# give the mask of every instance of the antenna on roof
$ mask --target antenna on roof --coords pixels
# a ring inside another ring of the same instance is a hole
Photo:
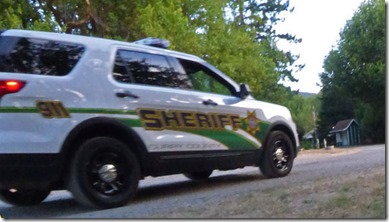
[[[159,38],[149,37],[147,38],[146,38],[132,42],[132,43],[144,45],[156,47],[161,48],[167,49],[170,45],[170,42],[167,40]]]

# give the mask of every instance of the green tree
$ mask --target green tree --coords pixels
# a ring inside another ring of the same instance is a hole
[[[320,101],[317,95],[314,95],[309,97],[305,97],[300,95],[296,92],[294,93],[287,89],[282,89],[283,93],[281,95],[279,103],[289,108],[291,112],[294,121],[296,125],[300,140],[302,140],[303,135],[315,128],[315,123],[313,117],[312,112],[317,110],[320,106]]]
[[[233,12],[231,1],[223,0],[215,1],[197,0],[199,1],[181,0],[173,0],[167,1],[155,0],[139,6],[139,22],[142,35],[147,36],[156,36],[166,38],[170,40],[172,44],[172,48],[198,55],[213,64],[239,82],[244,82],[250,85],[255,97],[273,101],[275,96],[282,87],[276,83],[284,76],[286,64],[281,65],[282,61],[283,52],[276,50],[275,44],[271,45],[269,39],[279,37],[269,34],[267,39],[260,39],[258,33],[265,33],[269,28],[272,23],[269,18],[263,23],[261,27],[255,27],[254,23],[241,24],[237,24],[235,17],[240,16]],[[279,11],[274,11],[272,17],[281,12],[283,10],[277,9]],[[272,10],[268,9],[266,13],[260,15],[265,17]],[[242,1],[246,5],[255,3],[249,1]],[[260,20],[258,12],[257,20]],[[274,18],[274,22],[279,21]],[[286,58],[291,54],[286,54]],[[263,10],[267,7],[263,6]]]
[[[55,25],[52,20],[46,20],[44,14],[39,13],[36,6],[32,1],[26,0],[5,0],[0,2],[0,13],[2,14],[2,18],[0,20],[0,28],[3,29],[17,28],[20,29],[34,29],[38,30],[47,31],[52,30]]]
[[[385,33],[385,2],[382,0],[369,0],[361,5],[358,10],[348,22],[340,34],[340,40],[337,48],[332,50],[326,58],[324,64],[325,72],[321,74],[321,78],[323,85],[322,94],[322,108],[320,111],[320,124],[321,132],[327,132],[337,121],[348,118],[356,118],[362,126],[362,134],[367,142],[385,142],[385,50],[386,46]]]
[[[103,37],[131,41],[150,36],[168,39],[171,43],[171,49],[187,52],[196,55],[205,59],[239,82],[249,83],[255,97],[264,100],[275,102],[281,102],[281,98],[285,92],[292,93],[289,89],[279,84],[280,80],[286,78],[294,81],[293,73],[298,66],[294,65],[296,58],[292,53],[279,50],[275,44],[278,39],[285,39],[293,43],[301,41],[291,34],[277,34],[273,28],[276,23],[282,21],[280,14],[287,11],[291,12],[294,10],[289,8],[289,0],[264,1],[242,0],[219,0],[215,1],[203,0],[125,0],[121,1],[101,0],[4,0],[4,6],[0,5],[1,9],[10,11],[8,21],[13,22],[12,25],[3,25],[3,28],[16,28],[42,30],[48,30],[76,34]]]
[[[293,73],[303,68],[304,66],[300,64],[295,64],[295,62],[298,58],[298,56],[294,55],[290,52],[284,52],[277,48],[276,41],[281,39],[286,40],[290,43],[300,43],[301,39],[297,38],[296,36],[289,33],[277,33],[274,27],[278,22],[282,22],[283,18],[279,16],[283,12],[287,12],[292,13],[294,9],[289,7],[289,0],[275,0],[271,1],[265,0],[231,0],[229,3],[229,7],[233,15],[232,20],[235,26],[244,27],[247,31],[251,31],[255,33],[255,40],[262,43],[267,49],[267,56],[273,59],[273,63],[276,65],[276,69],[279,74],[279,79],[284,79],[286,78],[293,82],[299,81],[293,77]]]
[[[2,14],[2,18],[0,21],[0,26],[2,29],[11,28],[22,28],[21,25],[22,22],[20,16],[17,14],[20,14],[21,10],[21,8],[19,4],[15,4],[13,5],[10,0],[6,1],[1,1],[0,4],[0,13]]]
[[[170,49],[191,53],[205,59],[230,76],[238,82],[249,84],[253,94],[258,99],[275,102],[285,105],[291,109],[293,117],[297,124],[301,136],[313,127],[311,116],[312,101],[299,96],[288,87],[278,84],[280,80],[287,78],[292,81],[296,81],[292,74],[303,66],[294,64],[298,57],[289,52],[284,52],[277,48],[276,41],[280,39],[286,40],[293,44],[302,41],[289,33],[276,33],[273,27],[278,22],[282,22],[281,13],[286,12],[292,13],[293,9],[289,8],[289,0],[219,0],[215,1],[203,0],[125,0],[121,1],[101,0],[5,0],[0,3],[0,10],[4,16],[0,23],[1,28],[12,28],[46,30],[132,41],[146,37],[157,37],[168,39],[171,44]]]
[[[137,10],[138,17],[137,22],[139,38],[147,37],[149,36],[163,38],[169,40],[171,44],[170,49],[182,51],[193,54],[201,54],[201,49],[200,38],[196,31],[196,26],[189,23],[189,18],[183,13],[182,2],[181,0],[172,0],[168,1],[154,0],[143,4],[139,4]]]

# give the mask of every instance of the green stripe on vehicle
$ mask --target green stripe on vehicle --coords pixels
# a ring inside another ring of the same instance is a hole
[[[177,131],[190,133],[204,137],[214,140],[224,145],[232,150],[253,149],[259,149],[258,144],[257,144],[244,136],[231,130],[226,129],[222,130],[208,129],[171,129]],[[111,109],[92,108],[66,108],[72,114],[102,114],[133,115],[137,115],[137,112],[133,110]],[[39,113],[38,109],[35,107],[0,107],[0,113]],[[259,125],[259,130],[252,134],[251,135],[261,143],[263,140],[269,126],[269,123],[260,120]],[[124,124],[130,127],[143,127],[142,123],[139,119],[119,118],[115,118]],[[242,119],[240,128],[247,132],[247,125],[243,118]]]
[[[115,119],[128,126],[133,127],[142,127],[142,124],[140,120],[139,119],[135,119],[121,118],[115,118]]]
[[[113,109],[95,108],[66,108],[70,113],[91,114],[110,114],[131,115],[136,115],[136,111],[132,110]],[[0,113],[39,113],[38,109],[35,107],[0,107]]]
[[[253,142],[245,137],[232,131],[228,130],[189,130],[191,131],[186,131],[184,132],[189,132],[198,135],[217,141],[228,147],[229,149],[234,150],[259,149],[258,145]]]
[[[132,110],[113,109],[109,109],[93,108],[67,108],[68,111],[72,113],[81,113],[100,114],[114,114],[131,115],[136,115],[136,112]]]
[[[211,130],[197,129],[199,130],[171,129],[178,132],[184,132],[193,134],[208,138],[216,141],[224,145],[230,149],[233,150],[259,149],[258,145],[252,141],[241,135],[230,130],[224,129],[226,130]],[[130,127],[143,127],[141,121],[138,119],[115,118],[124,124]]]
[[[0,107],[0,113],[37,113],[38,111],[36,107]]]

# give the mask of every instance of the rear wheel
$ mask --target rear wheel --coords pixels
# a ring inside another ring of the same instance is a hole
[[[0,200],[1,200],[9,204],[11,204],[17,206],[29,206],[38,204],[42,202],[50,194],[50,190],[38,190],[30,189],[22,190],[10,189],[8,190],[0,190]]]
[[[184,177],[185,176],[190,179],[198,181],[204,180],[208,178],[209,178],[213,171],[211,170],[207,171],[202,171],[196,172],[184,173]]]
[[[88,140],[81,145],[74,158],[71,167],[68,188],[71,192],[76,200],[82,204],[93,207],[108,208],[118,207],[127,204],[131,198],[135,195],[140,177],[140,168],[136,157],[125,144],[113,138],[107,137],[97,137]]]
[[[264,176],[271,178],[281,177],[285,176],[289,174],[292,168],[295,155],[294,156],[294,152],[293,145],[288,135],[281,131],[271,131],[266,143],[260,163],[260,169]]]

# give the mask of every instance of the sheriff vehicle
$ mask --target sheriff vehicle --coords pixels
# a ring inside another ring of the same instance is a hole
[[[133,43],[66,34],[20,30],[5,30],[0,33],[0,199],[14,205],[31,205],[40,203],[54,190],[69,190],[79,203],[97,208],[110,208],[126,205],[136,193],[139,181],[147,176],[158,176],[181,173],[194,180],[206,180],[214,170],[226,170],[258,165],[264,176],[271,178],[287,176],[290,172],[299,147],[295,125],[287,108],[277,105],[255,100],[251,95],[247,85],[237,83],[213,66],[196,56],[160,48],[169,42],[151,38]]]

